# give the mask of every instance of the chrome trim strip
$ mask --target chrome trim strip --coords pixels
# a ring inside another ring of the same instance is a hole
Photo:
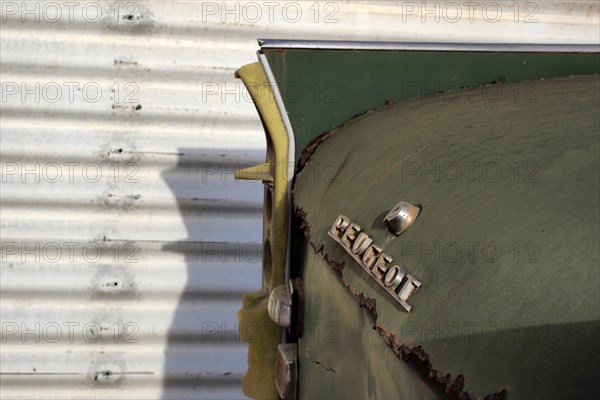
[[[287,171],[289,185],[294,177],[295,167],[295,141],[292,127],[288,115],[275,79],[267,59],[265,55],[259,52],[258,53],[258,57],[264,69],[273,91],[276,104],[278,108],[286,130],[288,138],[288,166]]]
[[[288,164],[287,168],[288,182],[288,190],[287,194],[288,200],[288,234],[287,241],[285,275],[286,282],[289,280],[291,267],[290,265],[291,253],[291,240],[292,202],[292,184],[295,172],[295,139],[290,121],[284,104],[273,74],[265,55],[259,52],[257,54],[269,81],[273,92],[276,104],[278,108],[286,130],[288,139]],[[284,329],[284,343],[286,334]]]
[[[302,40],[259,39],[258,43],[262,49],[270,49],[274,48],[287,49],[317,49],[340,50],[380,50],[425,51],[465,51],[488,52],[557,52],[580,53],[593,53],[600,52],[600,44],[521,44],[499,43],[427,43],[405,42],[384,42],[362,41],[336,41]]]

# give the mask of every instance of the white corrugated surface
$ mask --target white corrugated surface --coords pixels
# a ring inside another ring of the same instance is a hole
[[[242,397],[239,383],[246,366],[246,347],[237,341],[235,312],[240,306],[241,293],[259,289],[262,191],[261,184],[233,181],[235,168],[263,160],[265,143],[258,115],[232,75],[237,67],[255,60],[256,38],[493,42],[598,43],[598,2],[570,2],[552,6],[522,2],[518,19],[510,3],[499,2],[504,18],[496,23],[492,8],[486,16],[476,7],[472,22],[466,5],[456,24],[456,14],[441,3],[436,15],[424,14],[421,2],[320,2],[239,3],[205,2],[40,2],[2,1],[1,44],[2,109],[0,118],[2,175],[1,206],[2,261],[0,270],[2,327],[0,392],[1,398],[67,398],[206,399]],[[522,22],[533,11],[537,23]],[[299,9],[303,18],[294,23]]]

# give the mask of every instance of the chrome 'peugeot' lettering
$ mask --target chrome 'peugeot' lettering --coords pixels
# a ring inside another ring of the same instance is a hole
[[[384,252],[379,246],[375,245],[370,237],[366,233],[362,232],[362,228],[358,225],[354,223],[346,216],[340,215],[337,219],[328,233],[338,243],[357,261],[360,266],[370,274],[379,284],[389,294],[409,313],[413,307],[407,301],[411,294],[421,286],[421,282],[416,278],[406,272],[405,268],[398,265],[393,265],[393,258]]]

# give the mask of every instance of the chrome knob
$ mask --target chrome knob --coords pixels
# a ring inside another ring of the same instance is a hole
[[[292,311],[292,295],[287,285],[282,285],[274,288],[269,296],[268,305],[268,313],[273,322],[282,327],[288,327],[291,325]]]
[[[396,236],[400,235],[404,231],[415,221],[420,212],[420,208],[409,203],[405,202],[400,202],[394,206],[386,216],[384,221],[392,230]]]

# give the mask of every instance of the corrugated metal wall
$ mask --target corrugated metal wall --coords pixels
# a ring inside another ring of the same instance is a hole
[[[420,3],[380,2],[165,2],[135,1],[39,2],[1,1],[1,158],[2,168],[1,215],[2,256],[0,273],[2,337],[0,363],[1,398],[127,398],[144,399],[241,398],[240,380],[246,366],[246,346],[238,341],[235,315],[242,293],[260,288],[260,263],[262,184],[233,181],[233,170],[263,160],[265,143],[258,115],[233,74],[237,67],[256,60],[257,37],[282,38],[418,41],[566,42],[593,43],[598,41],[598,5],[594,2],[549,6],[535,3],[537,24],[523,21],[535,9],[522,4],[517,22],[503,3],[504,16],[496,24],[476,13],[472,22],[464,12],[456,24],[450,10],[439,8],[436,15],[427,17]]]

